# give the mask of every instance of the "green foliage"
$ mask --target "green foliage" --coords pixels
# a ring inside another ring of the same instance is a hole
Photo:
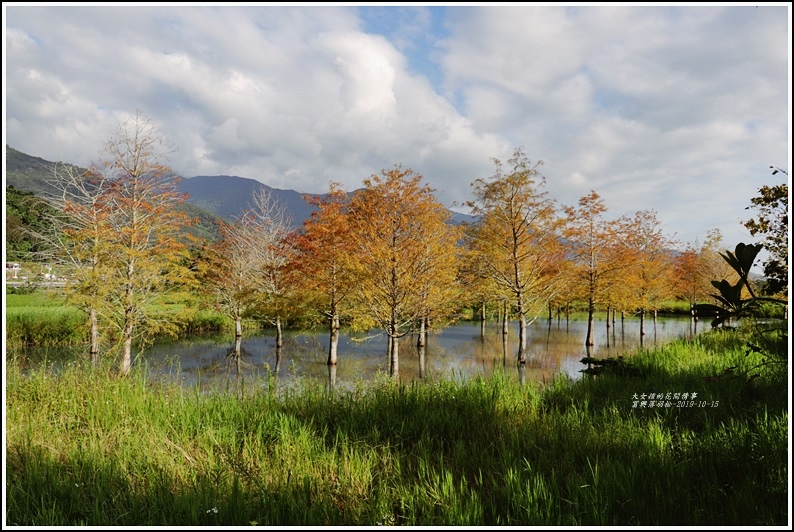
[[[720,254],[723,258],[738,275],[739,279],[733,285],[725,279],[712,281],[712,285],[720,292],[711,296],[722,305],[704,304],[695,305],[696,311],[704,313],[716,313],[716,317],[712,323],[713,326],[718,326],[732,319],[746,318],[752,321],[756,333],[747,344],[749,351],[763,353],[773,357],[776,362],[787,363],[788,353],[788,327],[787,320],[779,319],[772,319],[762,324],[755,321],[760,313],[768,314],[770,305],[786,308],[788,304],[787,300],[756,296],[749,280],[750,271],[755,260],[762,248],[760,244],[747,245],[743,243],[738,243],[734,252],[727,251]],[[750,297],[744,297],[746,292]]]
[[[41,244],[31,237],[30,232],[42,232],[44,220],[53,215],[55,211],[48,202],[32,193],[19,190],[9,185],[6,189],[6,223],[5,227],[6,249],[6,261],[17,261],[30,260],[31,254],[43,251]]]
[[[723,306],[718,306],[711,304],[701,304],[695,305],[696,310],[708,313],[717,313],[718,317],[714,320],[714,325],[719,325],[730,319],[748,316],[751,311],[755,309],[759,300],[754,295],[749,280],[750,269],[762,247],[760,244],[747,245],[743,243],[738,243],[734,252],[727,251],[720,254],[723,258],[740,277],[733,285],[726,279],[711,281],[712,285],[720,292],[711,296]],[[750,298],[743,298],[745,290],[749,291]]]
[[[743,224],[753,236],[760,235],[765,239],[764,246],[771,256],[764,265],[764,272],[767,277],[767,281],[763,289],[765,295],[774,295],[785,291],[788,285],[788,243],[790,237],[788,227],[788,199],[789,193],[787,184],[783,183],[775,186],[764,186],[759,189],[759,196],[751,198],[751,208],[757,209],[758,213],[757,218],[752,218]],[[777,168],[772,174],[779,173]]]

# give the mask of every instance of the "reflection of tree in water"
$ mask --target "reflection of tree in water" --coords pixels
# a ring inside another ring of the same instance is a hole
[[[417,345],[418,354],[419,362],[419,378],[424,379],[426,375],[426,349],[425,342]]]
[[[337,364],[328,365],[328,391],[332,396],[336,388],[336,384]]]
[[[526,381],[526,374],[527,368],[525,364],[519,364],[521,363],[517,364],[518,372],[519,383],[521,386],[525,385]]]
[[[242,336],[236,336],[234,347],[227,350],[226,359],[227,378],[226,383],[228,390],[229,384],[229,379],[234,371],[235,377],[236,390],[239,396],[243,396],[243,388],[242,375],[244,371],[250,370],[255,366],[250,362],[242,360],[244,356],[249,358],[253,355],[246,350],[242,348]]]

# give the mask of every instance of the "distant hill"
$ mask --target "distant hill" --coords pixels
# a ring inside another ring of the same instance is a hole
[[[293,226],[300,226],[305,219],[309,218],[314,208],[302,198],[306,195],[293,190],[275,189],[253,179],[236,176],[218,175],[220,176],[199,176],[183,179],[180,183],[180,189],[189,195],[188,202],[228,220],[234,221],[247,209],[252,207],[251,203],[255,193],[261,189],[267,190],[278,204],[284,208]],[[311,194],[312,197],[322,197],[317,194]]]
[[[321,198],[325,194],[303,194],[293,190],[275,189],[253,179],[236,176],[218,175],[220,176],[199,176],[183,179],[180,184],[181,190],[189,194],[188,202],[230,220],[234,220],[242,214],[244,210],[251,207],[251,203],[254,193],[262,188],[269,191],[274,199],[283,207],[291,219],[293,226],[299,226],[310,217],[314,209],[304,198]],[[477,219],[467,214],[451,211],[453,224],[470,223]]]
[[[270,192],[275,200],[284,208],[294,227],[302,225],[303,221],[309,218],[314,209],[303,197],[322,197],[322,194],[305,194],[296,191],[272,188],[256,180],[238,176],[218,175],[216,176],[198,176],[181,179],[179,187],[180,191],[188,194],[187,209],[192,216],[201,218],[202,233],[206,233],[213,224],[212,219],[217,217],[230,221],[236,220],[246,209],[250,208],[256,190],[264,189]],[[6,145],[6,186],[14,186],[17,190],[31,192],[39,195],[52,191],[46,181],[52,177],[54,166],[68,163],[55,163],[36,157],[27,155]],[[475,221],[475,217],[451,211],[453,224]],[[81,172],[85,170],[73,165],[69,165]]]
[[[32,156],[6,146],[6,209],[7,221],[6,226],[7,236],[6,241],[9,246],[9,223],[11,222],[16,235],[20,228],[26,224],[24,217],[10,214],[15,212],[17,198],[27,197],[27,202],[43,200],[55,191],[47,181],[53,179],[55,165],[70,167],[78,173],[84,173],[86,169],[67,163],[60,162],[56,163],[37,157]],[[220,233],[218,227],[219,217],[210,211],[203,209],[196,205],[187,202],[180,208],[196,221],[195,225],[188,231],[198,238],[212,241],[220,238]],[[29,244],[20,243],[14,245],[24,247]]]
[[[39,195],[44,195],[54,191],[48,183],[54,176],[54,169],[56,165],[65,165],[81,173],[87,170],[71,164],[60,162],[56,163],[23,153],[6,145],[6,186],[12,186],[18,190],[29,192]]]

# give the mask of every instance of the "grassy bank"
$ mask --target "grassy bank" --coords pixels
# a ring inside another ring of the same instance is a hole
[[[32,346],[70,346],[88,343],[89,327],[86,313],[75,307],[67,305],[62,293],[56,290],[37,290],[32,293],[23,294],[7,293],[5,302],[6,308],[6,345],[11,347]],[[170,295],[152,307],[152,317],[155,321],[166,317],[179,324],[180,334],[189,334],[227,330],[233,330],[233,321],[218,312],[200,307],[196,297],[184,294]],[[106,337],[109,342],[113,338]]]
[[[28,525],[568,525],[786,525],[788,515],[787,434],[788,426],[786,373],[768,366],[751,371],[755,378],[718,376],[734,365],[733,376],[761,361],[744,353],[743,342],[732,332],[718,332],[637,354],[630,377],[607,374],[575,382],[559,379],[546,389],[518,383],[512,372],[458,384],[451,382],[401,383],[382,381],[331,395],[320,386],[276,397],[272,381],[247,382],[244,397],[204,394],[154,382],[143,369],[128,378],[117,378],[112,371],[71,366],[58,376],[42,371],[22,375],[10,361],[7,367],[7,524]],[[633,406],[633,395],[697,393],[688,406]]]
[[[38,289],[30,293],[6,293],[6,345],[10,347],[35,346],[51,347],[87,344],[89,335],[87,315],[80,309],[66,304],[62,291]],[[170,294],[152,307],[152,319],[156,321],[166,318],[179,324],[179,336],[205,332],[233,331],[233,321],[222,314],[207,307],[198,297],[188,294]],[[569,319],[586,319],[586,312],[571,312]],[[479,319],[469,309],[460,318]],[[672,310],[676,304],[670,303],[664,312],[668,315],[677,314]],[[105,340],[112,342],[113,330],[108,330]],[[601,312],[596,315],[596,320],[604,320],[605,313]],[[260,327],[259,323],[250,321],[249,325]],[[632,314],[627,314],[626,318],[634,318]],[[554,320],[559,318],[554,313]],[[560,319],[567,319],[562,314]]]

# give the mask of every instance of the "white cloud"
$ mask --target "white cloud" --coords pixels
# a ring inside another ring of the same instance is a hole
[[[422,6],[380,7],[250,6],[138,7],[4,6],[6,143],[31,155],[83,164],[92,161],[120,115],[139,109],[151,115],[178,149],[169,162],[183,176],[225,174],[248,176],[278,187],[321,193],[332,179],[353,190],[366,177],[398,162],[423,174],[445,204],[470,198],[470,181],[493,173],[492,156],[505,160],[521,145],[532,160],[543,159],[550,196],[570,205],[592,188],[602,195],[613,214],[655,208],[670,230],[689,241],[720,225],[727,240],[745,238],[738,223],[757,188],[771,181],[767,166],[788,164],[790,36],[789,7],[711,6],[626,7],[446,6],[443,40],[435,35],[441,10]]]

